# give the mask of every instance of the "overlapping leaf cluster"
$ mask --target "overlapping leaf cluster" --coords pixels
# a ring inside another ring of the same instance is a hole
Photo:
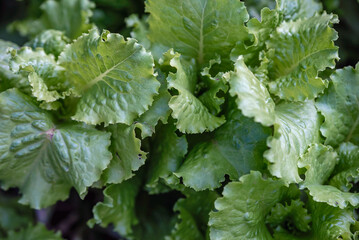
[[[354,210],[359,204],[359,194],[354,190],[359,177],[359,66],[334,70],[339,54],[334,42],[338,37],[332,25],[338,22],[337,16],[322,11],[321,5],[313,0],[277,0],[274,9],[262,8],[259,19],[250,17],[244,2],[236,0],[146,0],[146,11],[149,15],[144,20],[132,15],[126,22],[133,29],[131,39],[105,30],[101,32],[89,21],[93,4],[86,0],[47,0],[41,7],[44,13],[40,19],[18,22],[12,25],[32,38],[21,48],[10,42],[0,41],[0,182],[3,189],[17,187],[21,194],[20,202],[36,209],[45,208],[67,198],[72,186],[83,199],[90,187],[104,187],[104,200],[93,208],[94,218],[88,222],[90,226],[97,224],[105,227],[111,223],[120,235],[132,239],[355,239],[358,225]],[[181,193],[171,213],[159,205],[146,207],[141,204],[143,193],[158,195],[173,191]],[[8,235],[9,239],[15,239],[16,234],[37,234],[41,226]]]

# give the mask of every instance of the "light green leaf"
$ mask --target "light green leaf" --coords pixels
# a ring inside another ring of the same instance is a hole
[[[150,189],[150,193],[156,193],[156,188],[159,183],[160,178],[167,179],[178,169],[182,162],[184,157],[187,152],[187,142],[185,136],[178,137],[175,131],[176,129],[174,125],[169,124],[160,128],[153,141],[152,145],[154,149],[151,154],[151,159],[147,175],[148,177],[146,187]]]
[[[267,148],[265,143],[267,138],[270,134],[271,130],[262,126],[243,116],[238,110],[234,110],[230,115],[228,121],[222,126],[214,132],[214,137],[209,141],[198,143],[189,153],[184,163],[174,175],[183,178],[183,183],[188,186],[196,190],[213,189],[219,187],[221,182],[225,180],[225,173],[232,179],[237,179],[242,175],[247,173],[251,170],[261,170],[265,167],[262,155]]]
[[[324,202],[332,206],[337,207],[343,208],[347,207],[348,203],[356,207],[359,203],[359,194],[357,193],[342,192],[336,187],[323,184],[327,181],[334,169],[338,159],[337,154],[330,146],[326,146],[317,144],[314,144],[309,148],[307,153],[303,155],[302,159],[299,163],[299,167],[308,169],[305,174],[305,180],[301,185],[309,189],[309,193],[313,198],[314,201],[320,202]]]
[[[225,122],[224,116],[218,117],[212,115],[206,107],[194,94],[197,76],[194,62],[186,62],[178,53],[174,54],[171,50],[165,54],[168,54],[174,56],[170,61],[171,66],[177,69],[177,73],[169,73],[168,79],[168,89],[174,88],[180,93],[170,99],[169,106],[172,110],[172,117],[177,120],[176,125],[179,130],[184,133],[201,133],[205,131],[212,131],[221,125]]]
[[[141,150],[141,140],[137,138],[135,131],[138,124],[133,124],[129,126],[122,124],[116,124],[108,126],[107,129],[111,134],[111,142],[110,151],[112,152],[113,158],[110,163],[108,167],[104,172],[102,179],[105,183],[119,183],[130,178],[134,175],[133,172],[139,169],[145,162],[147,153]]]
[[[139,122],[138,126],[141,130],[141,136],[143,139],[151,135],[155,132],[155,129],[160,119],[162,123],[167,123],[168,118],[171,114],[171,110],[168,104],[171,96],[167,89],[167,83],[164,74],[158,68],[158,76],[157,78],[161,84],[159,90],[159,94],[154,97],[153,103],[147,111],[139,117],[139,119],[135,122]]]
[[[271,81],[269,85],[271,93],[276,95],[283,99],[301,101],[308,99],[313,99],[327,87],[328,82],[318,77],[318,73],[326,69],[335,67],[335,60],[338,60],[338,50],[333,41],[338,38],[336,31],[330,27],[331,23],[338,23],[337,17],[333,15],[324,14],[320,15],[316,15],[307,19],[300,19],[294,22],[284,22],[272,33],[271,37],[266,43],[268,50],[267,56],[270,61],[268,69],[269,77]]]
[[[148,20],[150,26],[149,37],[152,42],[158,42],[178,52],[187,57],[196,59],[199,64],[207,63],[211,59],[215,58],[217,54],[226,59],[237,41],[246,39],[248,34],[244,24],[249,17],[243,2],[234,0],[196,0],[184,0],[180,2],[173,0],[150,0],[146,2],[146,10],[150,15]]]
[[[151,42],[148,37],[149,30],[148,17],[149,16],[143,16],[140,20],[139,18],[136,14],[132,14],[126,19],[125,19],[127,27],[132,29],[131,33],[130,33],[132,38],[137,39],[141,45],[143,45],[146,49],[150,51],[153,56],[155,61],[158,62],[162,55],[169,49],[165,46],[164,46],[158,42]]]
[[[77,105],[77,109],[73,119],[91,124],[98,124],[103,122],[106,124],[120,123],[131,124],[138,116],[146,111],[152,103],[160,84],[154,76],[153,64],[153,59],[150,53],[146,52],[144,48],[133,39],[124,40],[122,36],[118,34],[112,34],[105,30],[101,35],[95,30],[91,30],[89,34],[84,34],[72,44],[67,46],[59,58],[59,62],[67,71],[67,76],[77,90],[82,96]]]
[[[302,201],[295,199],[297,200],[291,200],[290,204],[285,204],[277,203],[271,210],[270,215],[267,216],[266,221],[273,229],[277,226],[286,221],[288,221],[293,224],[294,227],[302,232],[306,232],[310,230],[311,217],[304,206],[304,204]]]
[[[167,240],[197,240],[206,239],[206,231],[209,218],[209,212],[214,208],[214,202],[218,196],[215,192],[207,191],[201,191],[190,194],[186,199],[179,199],[174,206],[174,210],[179,212],[178,218],[179,220],[172,231],[171,235],[164,238]]]
[[[277,0],[277,9],[282,13],[284,20],[291,20],[293,21],[298,19],[309,18],[322,11],[322,4],[316,0]]]
[[[62,240],[61,233],[59,232],[55,233],[46,229],[46,227],[42,224],[37,224],[36,226],[32,226],[30,225],[26,228],[19,230],[21,231],[15,232],[13,231],[9,233],[8,237],[3,240]]]
[[[211,239],[216,240],[242,240],[240,239],[247,240],[251,239],[260,240],[268,240],[272,239],[271,235],[266,226],[265,218],[275,204],[280,201],[286,190],[284,184],[281,180],[263,179],[260,172],[253,171],[249,174],[241,177],[239,182],[231,182],[223,189],[223,197],[216,200],[215,205],[216,212],[211,212],[209,222]]]
[[[0,91],[4,91],[10,88],[16,87],[17,88],[23,92],[29,93],[30,92],[30,87],[27,78],[22,76],[22,75],[14,73],[10,68],[9,63],[10,63],[11,55],[9,52],[10,49],[18,49],[19,47],[14,43],[6,41],[4,41],[0,39]]]
[[[92,228],[94,224],[99,224],[103,227],[107,227],[110,223],[114,225],[114,230],[119,233],[123,236],[130,237],[133,233],[132,226],[138,223],[135,211],[135,200],[139,190],[140,184],[141,183],[140,178],[136,177],[119,184],[113,184],[108,186],[104,191],[104,201],[96,204],[93,210],[94,218],[89,221],[89,224]]]
[[[328,204],[315,202],[316,201],[310,201],[309,208],[310,212],[312,212],[312,218],[313,240],[320,239],[341,239],[338,237],[347,235],[351,236],[350,226],[355,222],[353,214],[353,210],[350,208],[342,209],[335,207],[329,206]]]
[[[357,64],[355,69],[348,67],[336,71],[331,77],[331,82],[327,92],[317,100],[316,105],[318,109],[325,117],[325,121],[321,127],[321,133],[326,137],[325,144],[329,144],[335,147],[344,141],[346,142],[350,141],[357,145],[359,144],[359,130],[358,126],[359,120],[359,64]]]
[[[132,28],[131,35],[131,37],[138,40],[141,45],[147,49],[151,48],[151,43],[147,36],[148,34],[148,30],[147,17],[145,17],[141,19],[139,19],[138,15],[134,14],[132,14],[127,18],[125,19],[126,25],[128,28]]]
[[[11,89],[0,94],[0,121],[2,125],[0,132],[0,178],[3,188],[18,187],[23,194],[20,203],[28,204],[32,207],[38,209],[54,204],[58,200],[64,200],[68,195],[69,191],[72,186],[77,190],[81,197],[85,196],[88,187],[98,180],[102,172],[107,166],[112,156],[108,150],[110,134],[82,125],[71,125],[55,126],[50,115],[36,106],[31,98],[21,93],[15,89]]]
[[[58,57],[65,47],[67,43],[71,42],[70,41],[64,34],[63,32],[55,30],[46,30],[38,35],[33,39],[29,42],[25,44],[25,45],[30,47],[34,49],[39,48],[43,48],[47,55],[48,54],[52,54],[56,57]]]
[[[201,72],[202,77],[202,81],[204,85],[205,92],[199,96],[199,100],[205,105],[211,114],[219,114],[221,111],[221,106],[225,101],[224,94],[228,91],[228,87],[224,79],[222,72],[217,73],[213,78],[209,71],[216,69],[213,65],[215,66],[221,64],[221,60],[222,59],[219,58],[210,60],[209,66],[204,68]],[[221,96],[219,95],[223,95],[223,97]]]
[[[253,18],[248,21],[247,25],[249,33],[253,35],[253,38],[250,38],[250,41],[238,41],[235,46],[231,52],[230,57],[235,63],[239,56],[243,56],[245,63],[249,66],[258,66],[260,63],[259,55],[260,51],[264,50],[265,46],[265,42],[270,38],[270,35],[276,28],[280,23],[280,18],[279,14],[277,10],[271,10],[267,8],[263,8],[261,11],[261,15],[260,20]]]
[[[64,75],[64,69],[57,64],[53,55],[48,55],[40,48],[33,50],[28,47],[24,47],[19,50],[11,49],[11,56],[10,64],[12,71],[28,78],[31,88],[32,94],[36,97],[38,101],[52,102],[70,95],[74,92],[73,89],[69,88],[68,83]]]
[[[52,29],[62,31],[71,39],[79,37],[83,32],[87,32],[93,25],[89,23],[89,19],[92,15],[92,8],[94,8],[94,3],[88,0],[61,0],[57,1],[53,0],[46,0],[40,7],[43,13],[41,17],[37,19],[29,19],[22,21],[18,21],[13,23],[10,28],[13,30],[19,31],[21,35],[30,35],[30,37],[33,37],[45,30]]]
[[[348,192],[353,186],[352,182],[357,182],[359,178],[359,147],[351,143],[342,143],[337,150],[339,157],[339,161],[334,170],[332,174],[332,178],[330,179],[329,184],[334,186],[343,191]]]
[[[236,97],[236,102],[238,107],[246,117],[254,117],[255,122],[259,122],[265,126],[270,126],[274,124],[275,120],[275,105],[265,85],[257,79],[253,73],[249,70],[245,64],[242,55],[237,60],[235,64],[235,70],[230,72],[225,75],[226,80],[229,82],[231,88],[230,88],[229,92],[231,96]]]
[[[309,101],[304,103],[282,103],[276,106],[276,122],[274,126],[274,135],[268,139],[267,144],[270,149],[264,153],[265,158],[271,163],[268,167],[272,175],[283,179],[287,183],[297,183],[301,181],[298,172],[298,162],[300,157],[307,149],[310,144],[315,143],[319,141],[319,133],[320,119],[314,106],[313,102]]]
[[[331,239],[343,239],[348,240],[352,239],[351,226],[355,222],[353,214],[353,210],[349,208],[341,209],[337,207],[333,207],[325,203],[319,203],[309,199],[309,212],[311,213],[312,219],[311,227],[312,231],[305,233],[299,233],[291,234],[294,233],[282,228],[276,228],[274,234],[274,239],[279,240],[308,240]]]

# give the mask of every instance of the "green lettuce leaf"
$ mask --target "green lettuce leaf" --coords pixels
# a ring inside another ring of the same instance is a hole
[[[162,123],[166,123],[171,113],[171,110],[168,104],[170,100],[171,96],[167,89],[167,83],[164,75],[160,69],[156,69],[158,74],[157,79],[161,84],[159,90],[159,94],[155,96],[152,104],[146,112],[140,116],[136,122],[139,122],[138,126],[141,130],[141,136],[143,139],[149,136],[152,136],[155,131],[155,128],[160,120]]]
[[[319,141],[319,135],[320,119],[312,101],[308,101],[303,103],[288,103],[284,102],[276,106],[275,112],[276,114],[276,118],[274,128],[274,135],[268,139],[267,144],[271,148],[264,153],[265,158],[271,163],[268,167],[272,175],[283,179],[287,183],[299,182],[302,180],[299,176],[298,169],[298,162],[300,157],[307,149],[310,144],[315,143]]]
[[[10,49],[19,49],[19,47],[14,43],[6,41],[4,41],[0,39],[0,92],[15,87],[22,91],[22,92],[29,93],[31,92],[29,83],[28,82],[27,78],[19,74],[13,72],[10,67],[10,62],[11,58]]]
[[[221,182],[225,180],[226,173],[232,179],[237,179],[242,175],[247,173],[251,170],[261,170],[265,168],[262,155],[266,149],[266,138],[270,135],[271,130],[262,126],[243,116],[238,110],[233,110],[230,115],[227,122],[214,132],[214,137],[209,141],[199,143],[190,151],[183,164],[175,174],[177,176],[183,178],[183,183],[188,186],[196,190],[213,189],[219,187]]]
[[[209,66],[202,69],[201,73],[204,93],[199,96],[199,100],[205,105],[211,114],[219,114],[221,111],[221,106],[225,101],[224,94],[228,91],[228,87],[223,76],[225,73],[220,72],[215,75],[215,78],[211,75],[210,71],[215,70],[215,66],[221,64],[221,60],[222,59],[219,58],[210,60]]]
[[[242,56],[240,56],[237,60],[235,64],[235,70],[230,72],[225,75],[226,80],[229,82],[230,86],[229,92],[231,96],[236,97],[236,102],[238,107],[242,112],[244,116],[250,117],[254,117],[255,122],[259,122],[265,126],[270,126],[274,124],[275,120],[275,105],[265,85],[260,81],[257,78],[247,67]]]
[[[243,2],[230,0],[215,0],[211,1],[205,0],[195,1],[191,0],[187,0],[179,2],[175,0],[150,0],[146,2],[146,10],[150,15],[148,21],[150,26],[148,38],[153,42],[159,43],[171,48],[185,56],[196,59],[199,64],[207,63],[217,54],[226,59],[237,41],[246,39],[248,34],[244,24],[249,17]]]
[[[337,150],[338,151],[339,161],[334,170],[330,179],[329,184],[334,186],[343,191],[348,192],[353,186],[352,182],[356,183],[359,179],[359,147],[351,143],[342,143]]]
[[[215,192],[207,191],[201,191],[199,192],[195,192],[191,194],[188,194],[188,197],[184,199],[182,198],[177,201],[174,207],[174,211],[178,211],[179,213],[178,218],[179,220],[172,231],[171,235],[166,237],[165,240],[180,240],[184,239],[191,240],[197,240],[206,239],[208,221],[209,219],[209,212],[214,208],[214,202],[218,196]]]
[[[0,133],[0,179],[3,188],[18,187],[23,195],[20,202],[37,209],[49,206],[60,200],[66,199],[72,186],[77,190],[81,197],[85,196],[88,187],[98,180],[102,172],[107,166],[112,158],[111,154],[107,149],[110,144],[110,134],[87,126],[75,124],[68,124],[56,126],[53,122],[51,115],[37,107],[31,98],[21,93],[15,89],[11,89],[0,94],[0,119],[2,126]]]
[[[303,202],[297,199],[295,200],[291,200],[290,204],[285,204],[277,203],[271,210],[270,215],[267,215],[266,221],[273,229],[282,223],[288,222],[292,223],[294,227],[302,232],[306,232],[310,230],[311,217],[305,207]]]
[[[342,209],[335,207],[329,206],[328,204],[315,202],[310,200],[309,209],[312,213],[312,225],[313,239],[339,239],[340,236],[352,235],[350,230],[350,226],[355,222],[353,214],[353,210],[350,208]],[[349,238],[342,238],[345,239],[351,239]]]
[[[272,33],[271,37],[266,43],[268,49],[267,56],[270,61],[268,71],[270,80],[269,87],[271,92],[283,99],[301,101],[308,99],[313,99],[327,87],[328,82],[318,77],[318,73],[328,68],[334,68],[335,64],[335,60],[338,60],[338,50],[333,41],[338,38],[336,31],[329,26],[333,23],[338,23],[337,16],[324,14],[302,19],[296,21],[284,22]]]
[[[280,11],[285,21],[292,20],[292,21],[304,18],[309,18],[322,11],[322,4],[316,0],[277,0],[277,7],[278,11]]]
[[[97,203],[93,209],[94,218],[89,221],[89,224],[92,228],[94,224],[99,224],[103,227],[105,227],[112,223],[114,226],[114,230],[121,234],[123,236],[130,237],[133,233],[132,227],[138,223],[135,210],[135,200],[139,190],[141,179],[136,176],[136,177],[126,181],[120,184],[112,184],[107,187],[104,191],[104,201]]]
[[[107,124],[119,123],[132,124],[135,119],[149,108],[160,85],[154,76],[153,59],[150,53],[146,52],[144,48],[133,39],[124,40],[122,36],[118,34],[112,34],[105,30],[100,36],[97,30],[92,30],[87,34],[83,35],[73,43],[67,46],[60,56],[59,61],[60,65],[66,69],[68,78],[82,96],[77,105],[77,109],[73,119],[91,124],[98,124],[103,122]]]
[[[49,103],[54,102],[61,98],[71,95],[74,91],[70,87],[64,75],[65,74],[64,69],[57,64],[53,55],[47,55],[41,47],[34,50],[28,47],[24,47],[18,50],[12,49],[11,54],[10,66],[13,71],[28,78],[29,83],[31,86],[32,95],[36,97],[38,101],[43,101]]]
[[[32,226],[30,225],[27,227],[17,232],[13,231],[9,232],[8,237],[3,240],[62,240],[61,233],[59,232],[55,233],[46,229],[46,227],[42,224],[37,224],[36,226]]]
[[[147,176],[147,181],[146,188],[150,190],[150,193],[156,193],[156,188],[159,183],[160,178],[167,179],[178,169],[182,162],[184,157],[187,152],[188,145],[185,136],[178,137],[175,132],[176,128],[173,124],[168,124],[160,128],[158,132],[155,136],[153,142],[152,141],[153,150],[151,154],[149,166]]]
[[[87,32],[93,25],[89,23],[89,19],[92,15],[92,8],[94,8],[94,3],[88,0],[62,0],[58,1],[52,0],[46,0],[40,7],[43,13],[41,17],[37,19],[29,19],[21,21],[14,22],[10,27],[10,29],[19,31],[21,35],[27,35],[31,37],[34,37],[40,33],[45,30],[52,29],[62,31],[71,39],[79,37],[83,32]]]
[[[169,61],[169,65],[177,69],[176,73],[170,72],[167,79],[168,81],[168,89],[172,88],[177,90],[179,94],[172,97],[169,102],[169,106],[172,110],[172,117],[177,120],[176,125],[179,130],[184,133],[201,133],[205,131],[212,131],[221,125],[225,122],[224,116],[218,117],[212,115],[206,107],[194,94],[197,79],[195,65],[193,61],[189,62],[184,60],[178,53],[174,53],[172,49],[165,53],[163,62]],[[166,58],[171,58],[170,60]]]
[[[133,14],[129,16],[129,17],[125,19],[127,27],[132,29],[131,34],[130,32],[131,37],[137,39],[141,45],[142,45],[148,50],[152,53],[153,56],[155,61],[158,62],[162,57],[163,53],[165,53],[168,49],[167,47],[157,42],[151,42],[148,37],[149,30],[148,17],[149,16],[143,16],[140,20],[139,17],[135,14]]]
[[[358,126],[359,120],[359,104],[358,99],[359,95],[359,64],[357,64],[355,68],[349,67],[337,70],[331,77],[331,82],[328,90],[324,95],[317,99],[316,105],[318,109],[325,117],[325,121],[321,127],[321,132],[326,138],[325,143],[333,146],[334,148],[344,141],[346,142],[350,141],[357,145],[359,144],[359,130]]]
[[[137,138],[135,131],[138,124],[133,124],[129,126],[122,124],[114,124],[107,127],[107,131],[111,132],[111,142],[110,151],[112,152],[113,158],[110,163],[108,167],[104,172],[102,179],[105,183],[120,183],[130,178],[135,174],[132,172],[137,170],[146,162],[147,153],[141,150],[141,140]]]
[[[260,13],[261,13],[260,20],[253,18],[248,21],[247,25],[249,33],[252,34],[252,38],[248,41],[238,41],[235,46],[230,55],[232,61],[236,61],[239,56],[243,56],[245,63],[253,67],[258,65],[261,63],[259,57],[261,51],[265,49],[265,42],[270,38],[270,34],[274,31],[281,21],[280,16],[277,10],[271,10],[267,8],[263,8]]]
[[[215,203],[215,208],[217,211],[210,213],[210,218],[209,222],[211,239],[221,240],[244,239],[268,240],[272,239],[271,235],[265,223],[266,216],[271,210],[281,199],[286,192],[286,188],[281,180],[263,179],[260,172],[253,171],[249,174],[241,177],[239,182],[231,182],[223,189],[223,197],[216,200]]]
[[[315,201],[320,202],[325,202],[331,206],[343,208],[347,207],[348,203],[356,207],[359,203],[359,194],[355,193],[343,192],[333,186],[329,185],[325,185],[326,180],[327,181],[334,169],[338,159],[337,154],[330,146],[326,146],[318,144],[314,144],[309,148],[307,153],[303,155],[301,160],[298,165],[302,168],[305,167],[307,170],[305,174],[305,180],[302,184],[302,187],[305,187],[309,189],[309,193]]]
[[[308,206],[309,204],[309,211],[312,217],[312,231],[305,233],[302,232],[300,233],[297,232],[293,234],[289,231],[283,228],[276,228],[274,231],[274,239],[279,240],[286,240],[290,239],[297,240],[307,240],[330,239],[343,239],[348,240],[352,239],[353,235],[351,232],[351,225],[355,222],[352,209],[342,209],[335,207],[330,206],[325,203],[320,203],[310,200]]]
[[[58,57],[65,47],[67,43],[71,42],[70,41],[64,34],[63,32],[55,30],[46,30],[38,35],[33,39],[29,42],[25,44],[25,45],[30,47],[34,49],[39,48],[43,48],[47,55],[48,54],[52,54],[56,57]]]

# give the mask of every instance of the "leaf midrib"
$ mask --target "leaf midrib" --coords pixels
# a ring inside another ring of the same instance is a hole
[[[118,67],[126,61],[136,53],[140,50],[138,49],[132,52],[132,53],[122,60],[108,69],[86,84],[83,88],[84,90],[82,91],[86,91],[87,90],[100,81],[103,81],[108,85],[109,84],[105,81],[104,81],[104,77],[105,77],[112,71]],[[122,80],[117,79],[120,81]]]

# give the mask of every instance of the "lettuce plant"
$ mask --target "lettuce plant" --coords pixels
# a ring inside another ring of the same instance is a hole
[[[35,209],[44,209],[67,199],[72,187],[83,200],[90,189],[102,189],[104,198],[92,208],[93,216],[87,223],[89,227],[109,227],[125,239],[211,239],[216,240],[247,239],[354,239],[358,236],[357,208],[359,204],[359,195],[356,191],[359,177],[359,66],[336,69],[336,63],[339,59],[335,26],[339,17],[322,10],[322,5],[314,0],[280,0],[250,17],[245,2],[238,0],[146,0],[146,17],[132,15],[125,21],[132,30],[130,38],[98,28],[90,20],[95,5],[88,0],[47,0],[41,6],[42,14],[39,18],[14,22],[11,27],[31,39],[21,47],[8,41],[0,41],[0,184],[3,189],[17,188],[20,195],[19,203]],[[0,232],[5,239],[61,239],[60,234],[50,232],[41,224],[33,225],[15,209],[22,207],[4,200],[0,207],[4,219],[0,219]],[[168,196],[176,196],[173,204],[167,204]]]

